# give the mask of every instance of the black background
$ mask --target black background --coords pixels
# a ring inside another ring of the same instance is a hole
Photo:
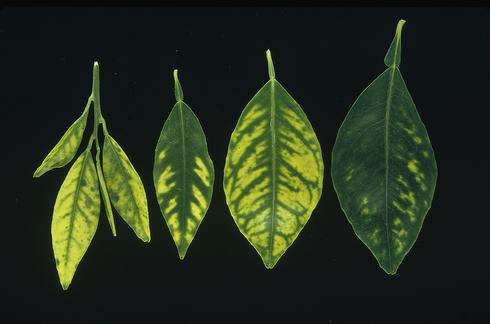
[[[469,323],[489,323],[489,244],[488,211],[489,189],[488,128],[489,92],[488,10],[483,8],[366,8],[362,9],[330,8],[6,8],[0,12],[0,92],[1,96],[3,159],[12,165],[3,172],[8,179],[4,196],[8,210],[2,213],[2,319],[50,322],[54,320],[106,322],[130,320],[138,322],[150,315],[162,322],[198,322],[206,322],[206,317],[229,323],[289,320],[299,323],[386,322]],[[404,30],[401,70],[434,146],[439,172],[434,200],[420,235],[395,277],[384,273],[366,247],[358,240],[341,210],[330,178],[330,154],[339,126],[356,97],[384,68],[383,59],[400,17],[407,20]],[[244,106],[268,79],[265,50],[271,48],[278,79],[302,106],[315,130],[322,146],[326,172],[322,198],[304,230],[273,270],[266,270],[254,249],[239,232],[227,208],[222,187],[222,173],[229,137]],[[93,60],[100,62],[102,109],[113,137],[120,143],[143,180],[148,198],[152,239],[148,245],[139,241],[120,217],[116,217],[118,236],[113,239],[103,210],[96,235],[66,293],[59,284],[51,246],[50,225],[55,197],[69,167],[55,170],[36,180],[31,175],[68,126],[79,116],[90,92]],[[159,132],[174,103],[172,69],[178,68],[186,100],[202,123],[217,173],[212,204],[184,261],[178,259],[177,252],[158,207],[152,181],[153,154]]]

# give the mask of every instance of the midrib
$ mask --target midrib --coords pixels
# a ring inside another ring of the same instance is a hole
[[[396,69],[394,65],[390,67],[390,75],[388,89],[386,105],[385,118],[385,126],[384,124],[385,132],[385,220],[386,236],[388,248],[388,258],[390,269],[392,265],[391,250],[391,237],[389,232],[388,221],[388,188],[389,180],[388,182],[389,172],[389,129],[388,131],[389,124],[390,112],[392,101],[392,94],[394,81],[394,77]]]
[[[269,262],[272,262],[273,252],[273,243],[274,225],[274,221],[276,210],[276,133],[275,116],[276,112],[275,91],[275,80],[273,79],[269,82],[271,82],[271,95],[270,99],[271,105],[271,118],[270,125],[271,135],[272,157],[272,164],[271,168],[272,178],[272,203],[270,227],[269,248]]]
[[[181,124],[181,128],[182,148],[182,165],[183,169],[182,176],[182,197],[181,220],[185,217],[186,195],[186,157],[185,150],[186,146],[185,137],[184,125],[183,108],[182,101],[179,101],[178,103],[180,120]],[[184,222],[179,222],[181,228],[185,226]]]

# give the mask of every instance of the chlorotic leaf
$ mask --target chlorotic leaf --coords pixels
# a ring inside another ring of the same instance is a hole
[[[176,103],[163,127],[156,147],[155,154],[153,175],[155,188],[159,205],[178,250],[179,257],[183,259],[208,209],[212,197],[214,180],[214,166],[208,152],[206,138],[198,119],[183,100],[183,94],[176,71],[174,71]]]
[[[86,124],[90,104],[90,100],[83,113],[67,130],[59,141],[46,157],[41,164],[36,170],[33,177],[40,177],[45,173],[55,168],[63,167],[71,161],[77,152],[82,139]]]
[[[77,159],[70,169],[62,185],[57,197],[55,204],[52,222],[52,242],[56,264],[61,284],[64,290],[68,289],[78,265],[89,246],[97,228],[100,212],[100,200],[98,183],[96,171],[89,148],[77,158]]]
[[[321,195],[324,169],[320,145],[313,129],[303,110],[276,79],[270,51],[267,51],[270,79],[259,91],[245,107],[231,136],[226,159],[223,184],[229,209],[240,231],[254,247],[261,257],[267,269],[273,268],[280,258],[294,241],[308,220]]]
[[[401,20],[398,24],[395,37],[385,58],[385,64],[389,67],[363,91],[352,106],[339,130],[332,154],[332,178],[341,206],[356,234],[374,255],[382,269],[389,274],[395,274],[401,263],[417,239],[425,217],[431,205],[437,179],[437,168],[433,150],[425,127],[420,118],[399,69],[401,54],[401,30],[405,21]]]
[[[144,242],[149,242],[151,237],[150,234],[146,194],[141,180],[126,154],[115,140],[107,133],[105,137],[103,148],[103,170],[110,199],[118,213],[133,230],[137,236]]]

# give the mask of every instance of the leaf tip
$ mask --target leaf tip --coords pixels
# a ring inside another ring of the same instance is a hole
[[[33,178],[38,178],[42,176],[43,174],[42,169],[41,171],[41,167],[38,167],[35,171],[33,175]]]
[[[266,258],[268,259],[263,259],[264,267],[265,265],[266,269],[273,269],[277,263],[279,259],[280,258]]]

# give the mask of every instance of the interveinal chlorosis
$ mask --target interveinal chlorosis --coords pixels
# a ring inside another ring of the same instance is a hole
[[[321,150],[317,137],[308,119],[300,106],[276,79],[270,50],[267,54],[269,75],[270,79],[258,92],[245,107],[231,136],[226,159],[223,184],[227,202],[232,216],[239,229],[260,255],[266,268],[273,268],[281,257],[291,245],[307,222],[321,195],[324,169]]]
[[[109,134],[105,120],[101,113],[99,87],[99,65],[95,61],[93,69],[93,77],[92,90],[82,115],[72,124],[34,173],[34,177],[38,177],[50,170],[64,166],[74,158],[82,140],[88,114],[92,103],[94,108],[94,129],[86,148],[71,167],[58,193],[54,207],[51,230],[53,250],[60,282],[64,290],[68,289],[79,264],[89,246],[97,228],[100,214],[100,206],[101,196],[105,206],[106,213],[113,235],[116,236],[116,232],[111,205],[111,200],[120,214],[142,240],[146,242],[150,240],[148,216],[145,193],[139,177],[123,151]],[[104,143],[104,170],[103,174],[100,159],[100,148],[98,136],[98,128],[102,125],[105,139],[109,144]],[[91,150],[94,143],[96,147],[96,160],[95,165],[92,157]],[[137,207],[129,208],[134,201]],[[105,153],[105,151],[111,149],[115,152]]]
[[[179,257],[183,259],[208,209],[212,197],[214,180],[214,166],[208,152],[206,138],[198,119],[190,108],[183,100],[183,92],[178,77],[178,71],[174,69],[175,91],[176,103],[164,124],[155,150],[153,176],[157,199],[161,210],[177,248]]]
[[[396,29],[395,36],[384,59],[387,69],[370,84],[359,96],[348,113],[339,130],[332,154],[332,178],[341,206],[358,237],[370,250],[383,270],[389,274],[395,274],[404,258],[417,239],[425,217],[431,205],[437,179],[437,168],[433,150],[425,127],[419,116],[414,103],[402,77],[399,67],[401,60],[401,33],[405,20],[400,20]]]

